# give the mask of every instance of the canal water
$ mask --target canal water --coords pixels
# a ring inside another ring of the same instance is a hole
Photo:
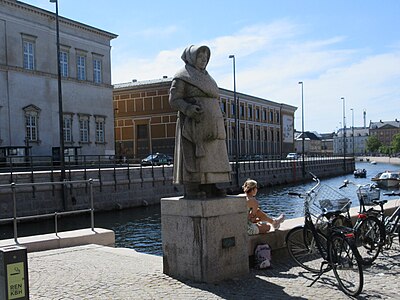
[[[161,238],[161,222],[160,205],[144,207],[108,212],[101,212],[95,213],[95,226],[103,228],[111,229],[115,232],[116,238],[116,247],[123,247],[135,249],[136,251],[158,255],[162,255]],[[303,216],[303,200],[295,197],[291,197],[287,195],[289,191],[304,192],[313,187],[313,182],[304,184],[279,186],[270,188],[261,188],[258,193],[257,197],[263,210],[273,217],[277,216],[281,213],[285,213],[287,219]],[[399,166],[388,164],[379,163],[375,165],[367,162],[356,162],[356,168],[363,168],[367,170],[367,178],[354,178],[352,174],[321,180],[322,184],[328,185],[352,200],[352,206],[357,206],[359,205],[356,193],[356,186],[350,185],[344,189],[338,190],[345,178],[357,184],[364,184],[371,183],[371,178],[375,176],[376,174],[385,170],[400,170]],[[54,232],[54,221],[50,220],[46,220],[37,223],[19,224],[18,229],[19,236],[24,236]],[[79,216],[59,218],[59,231],[71,230],[90,227],[90,219],[88,215],[81,215]],[[13,238],[13,231],[12,224],[1,226],[0,239]],[[381,199],[385,198],[382,194],[381,192]]]

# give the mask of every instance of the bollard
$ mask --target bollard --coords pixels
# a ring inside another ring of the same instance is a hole
[[[0,299],[10,300],[19,299],[29,299],[29,287],[28,276],[27,255],[27,251],[26,247],[16,245],[12,246],[0,248]]]

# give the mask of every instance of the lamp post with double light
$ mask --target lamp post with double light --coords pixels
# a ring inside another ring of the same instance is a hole
[[[58,95],[59,117],[59,133],[60,155],[60,181],[64,181],[65,177],[65,165],[64,148],[65,150],[64,143],[64,137],[63,126],[64,128],[63,119],[63,115],[62,92],[61,76],[60,53],[60,37],[59,23],[58,4],[58,0],[50,0],[51,3],[55,3],[56,9],[56,33],[57,55],[57,61],[58,83]],[[63,191],[63,196],[64,208],[66,208],[65,198]],[[64,185],[63,190],[64,192]]]
[[[303,82],[301,81],[297,83],[301,85],[301,96],[302,114],[302,173],[303,179],[305,176],[305,145],[304,120],[304,95]]]
[[[345,112],[345,98],[343,97],[341,97],[341,99],[343,103],[343,166],[345,172],[346,170],[346,129]]]
[[[239,177],[239,164],[238,160],[239,156],[239,122],[238,117],[239,103],[236,93],[236,72],[235,67],[236,69],[235,60],[235,55],[229,55],[229,58],[232,59],[233,67],[233,76],[234,94],[235,119],[235,134],[236,138],[235,149],[235,164],[236,178],[237,186],[240,186]]]
[[[354,159],[355,153],[355,147],[354,132],[354,110],[355,109],[351,108],[350,109],[352,113],[352,153]]]

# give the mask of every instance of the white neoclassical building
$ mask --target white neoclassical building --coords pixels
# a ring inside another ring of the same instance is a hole
[[[334,154],[343,155],[345,150],[346,155],[350,156],[354,154],[355,155],[366,155],[366,142],[369,136],[369,128],[359,127],[355,127],[353,128],[346,128],[346,132],[342,128],[338,130],[337,134],[334,135],[333,142]]]
[[[56,30],[55,13],[32,6],[20,1],[10,0],[0,0],[0,148],[3,152],[10,147],[28,147],[31,155],[51,156],[60,147],[58,80]],[[85,155],[114,155],[114,133],[111,78],[110,43],[117,35],[59,16],[60,60],[62,83],[63,133],[66,152]]]

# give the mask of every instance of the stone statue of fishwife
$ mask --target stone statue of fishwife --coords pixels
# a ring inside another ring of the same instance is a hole
[[[225,190],[216,187],[216,183],[230,182],[230,168],[226,145],[226,135],[223,117],[218,100],[219,90],[216,83],[206,70],[210,57],[210,49],[206,46],[195,46],[191,45],[185,49],[181,57],[185,63],[185,67],[178,71],[173,79],[170,90],[169,104],[178,111],[178,117],[176,131],[174,166],[174,174],[173,183],[178,184],[183,184],[185,191],[184,198],[189,199],[200,199],[225,196]]]

